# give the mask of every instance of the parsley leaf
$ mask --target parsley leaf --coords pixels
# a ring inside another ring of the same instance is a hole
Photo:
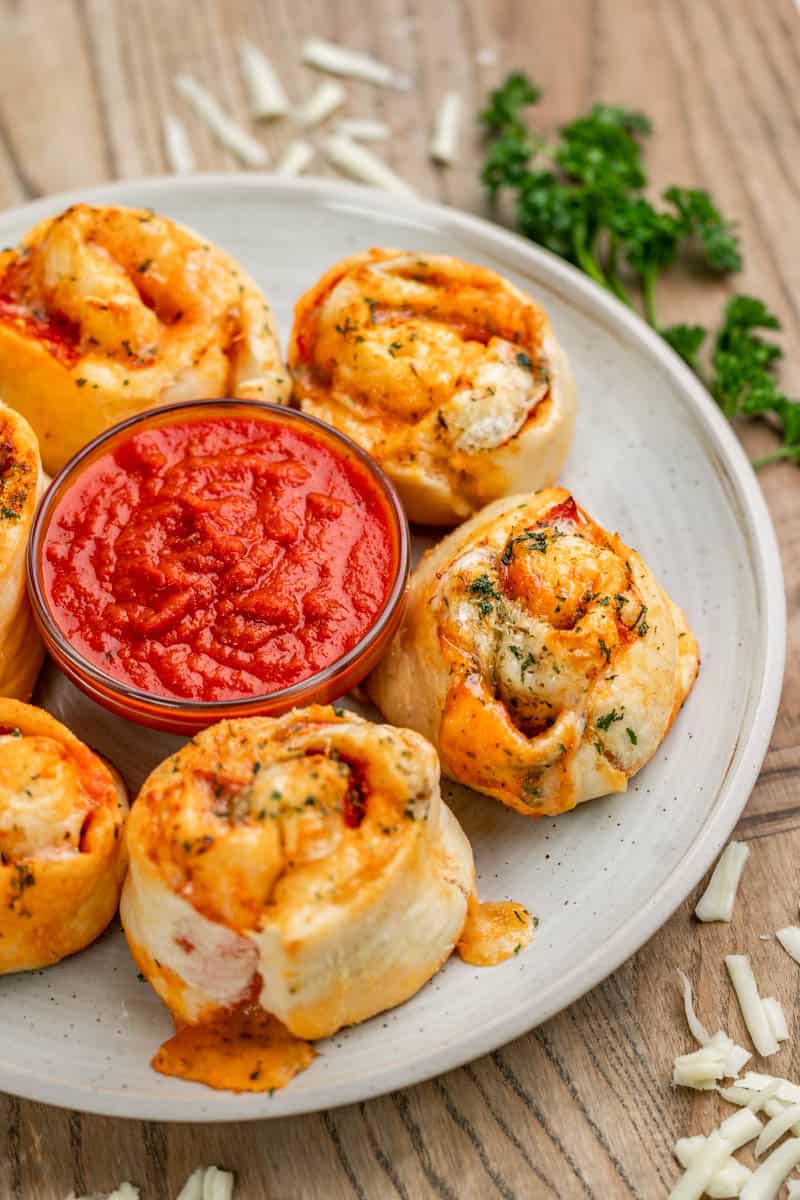
[[[608,731],[611,725],[622,720],[624,715],[624,709],[618,713],[615,707],[607,713],[597,719],[595,723],[596,727],[604,731]]]

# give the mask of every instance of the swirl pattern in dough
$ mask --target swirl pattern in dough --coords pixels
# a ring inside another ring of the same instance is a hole
[[[571,440],[575,406],[574,389],[568,364],[542,308],[498,274],[452,257],[373,249],[335,264],[298,302],[289,353],[297,403],[347,434],[373,455],[397,486],[410,519],[423,524],[455,524],[499,496],[553,482],[560,470]]]
[[[158,405],[194,399],[230,396],[287,403],[290,391],[289,376],[283,364],[272,312],[258,287],[234,260],[193,232],[151,211],[81,204],[32,228],[19,247],[0,252],[0,399],[26,416],[39,438],[45,469],[54,473],[87,442],[122,419]]]
[[[28,423],[19,414],[0,404],[0,696],[26,700],[30,697],[43,659],[43,647],[36,628],[26,589],[26,553],[29,534],[38,501],[46,486],[36,438]]]
[[[655,753],[692,686],[699,664],[697,645],[681,610],[672,602],[638,554],[593,521],[563,488],[499,500],[448,536],[426,556],[412,578],[406,618],[387,655],[367,681],[368,692],[387,719],[419,730],[437,746],[445,774],[529,816],[554,815],[600,795],[626,790],[628,781]]]
[[[224,721],[206,730],[149,775],[134,806],[127,832],[131,863],[121,905],[123,923],[135,961],[180,1024],[210,1027],[249,1005],[271,1014],[299,1038],[320,1038],[408,999],[439,969],[461,936],[473,883],[473,855],[461,828],[440,798],[438,761],[432,747],[412,731],[373,725],[346,711],[317,706],[275,718]]]
[[[116,773],[55,719],[42,710],[14,700],[0,699],[0,974],[46,967],[86,947],[103,932],[116,911],[126,866],[123,832],[128,806],[125,788]]]

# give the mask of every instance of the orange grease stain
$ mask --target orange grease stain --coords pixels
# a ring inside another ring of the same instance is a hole
[[[469,964],[479,966],[492,966],[504,961],[527,946],[533,937],[534,923],[532,916],[523,906],[513,901],[494,902],[480,902],[473,894],[469,901],[467,919],[456,949],[462,959]]]
[[[316,1054],[310,1044],[296,1037],[276,1018],[260,1010],[245,1010],[230,1014],[220,1021],[204,1025],[185,1025],[160,1047],[152,1061],[151,1066],[161,1073],[204,1084],[213,1088],[238,1092],[264,1092],[284,1087],[297,1074],[308,1067]]]

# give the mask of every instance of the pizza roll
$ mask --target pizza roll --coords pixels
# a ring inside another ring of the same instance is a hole
[[[29,533],[38,501],[48,483],[42,469],[36,437],[27,422],[19,414],[0,404],[0,696],[27,700],[32,692],[43,658],[44,650],[35,625],[26,587],[26,554]]]
[[[407,1000],[440,968],[462,934],[474,872],[471,850],[462,829],[440,798],[438,765],[434,749],[414,732],[371,724],[350,713],[316,705],[281,717],[224,721],[204,731],[149,775],[133,808],[127,836],[131,863],[120,910],[134,959],[181,1026],[214,1027],[253,1007],[274,1015],[295,1037],[317,1039]]]
[[[388,720],[417,729],[438,747],[443,771],[459,782],[496,798],[527,816],[554,815],[602,794],[626,791],[628,781],[655,753],[691,688],[698,669],[698,647],[681,611],[669,598],[638,554],[592,520],[564,488],[500,499],[446,538],[424,558],[411,581],[407,615],[387,654],[367,681],[368,692]]]
[[[376,459],[396,485],[411,520],[423,524],[455,524],[497,497],[553,482],[561,468],[571,441],[575,406],[574,388],[569,367],[542,307],[496,273],[451,257],[375,249],[340,261],[298,301],[289,351],[296,403],[349,435]]]
[[[124,786],[115,772],[47,712],[14,700],[0,699],[0,974],[46,967],[86,947],[102,933],[116,911],[127,862],[123,834],[128,807]]]
[[[286,403],[290,392],[289,376],[282,362],[273,315],[259,288],[233,259],[188,229],[146,210],[77,205],[31,229],[19,247],[0,253],[0,398],[27,417],[39,438],[46,470],[54,472],[91,439],[123,419],[155,406],[192,399],[232,396]]]

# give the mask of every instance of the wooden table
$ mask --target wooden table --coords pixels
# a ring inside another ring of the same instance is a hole
[[[523,66],[547,89],[536,119],[549,129],[599,100],[642,107],[656,123],[648,158],[655,183],[706,185],[741,226],[748,264],[736,287],[763,296],[785,320],[785,345],[796,347],[800,323],[800,112],[798,19],[791,0],[377,0],[192,0],[0,0],[0,205],[109,179],[164,172],[160,117],[168,105],[186,117],[201,170],[235,166],[175,97],[171,80],[180,69],[190,70],[242,118],[246,113],[234,48],[241,33],[269,49],[293,98],[305,96],[317,78],[299,63],[298,46],[307,35],[325,36],[373,52],[416,78],[408,96],[348,84],[351,114],[388,119],[395,135],[384,153],[422,195],[479,211],[485,206],[477,175],[479,145],[470,131],[458,166],[440,173],[424,153],[432,114],[445,89],[459,89],[471,113],[510,67]],[[699,1007],[708,1022],[747,1042],[721,963],[724,952],[746,950],[794,1017],[800,992],[800,972],[775,942],[757,937],[797,918],[800,798],[795,790],[800,771],[800,474],[786,464],[763,473],[762,481],[781,540],[790,609],[789,669],[774,738],[760,780],[737,831],[753,847],[734,924],[699,928],[691,922],[692,897],[650,943],[607,981],[555,1019],[500,1051],[432,1082],[376,1101],[300,1119],[227,1126],[186,1127],[97,1118],[0,1096],[0,1196],[21,1200],[62,1200],[67,1192],[106,1191],[123,1178],[139,1183],[144,1200],[170,1200],[195,1164],[216,1162],[237,1171],[237,1200],[374,1198],[477,1200],[487,1197],[636,1197],[645,1200],[666,1196],[677,1169],[670,1150],[677,1136],[710,1129],[717,1120],[717,1102],[708,1095],[670,1089],[671,1058],[689,1047],[675,987],[674,969],[681,965],[699,982]],[[675,280],[664,288],[664,319],[714,320],[726,287]],[[800,1028],[770,1068],[800,1076]],[[742,432],[750,451],[762,452],[774,442],[768,430],[750,428]],[[260,134],[274,151],[291,135],[285,121]],[[798,394],[800,369],[790,361],[784,379]]]

